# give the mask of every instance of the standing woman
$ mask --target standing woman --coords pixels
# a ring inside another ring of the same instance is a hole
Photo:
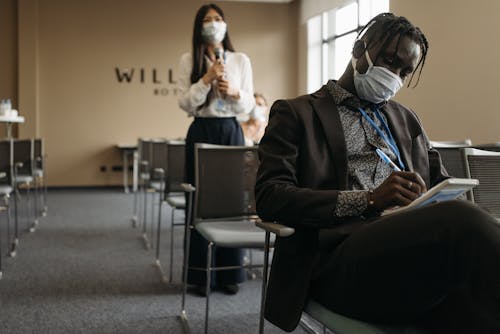
[[[241,127],[236,119],[237,115],[248,114],[254,106],[252,69],[249,59],[245,54],[235,52],[230,40],[222,9],[214,4],[206,4],[199,9],[195,18],[192,42],[192,53],[186,53],[180,59],[179,82],[180,96],[178,100],[179,106],[195,119],[190,126],[186,138],[186,180],[190,183],[194,184],[194,143],[207,143],[225,145],[244,145],[244,139]],[[245,276],[242,269],[212,273],[212,288],[216,287],[231,295],[238,292],[238,284],[244,280]],[[207,243],[194,229],[191,234],[189,266],[205,267]],[[219,266],[228,266],[241,265],[243,258],[242,250],[218,247],[214,252],[214,265]],[[192,270],[188,271],[188,284],[196,285],[196,293],[205,294],[206,273],[201,271]]]

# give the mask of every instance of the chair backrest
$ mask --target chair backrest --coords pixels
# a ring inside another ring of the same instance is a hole
[[[472,143],[470,139],[466,139],[462,141],[431,141],[431,146],[436,149],[439,153],[441,157],[442,162],[449,174],[449,175],[460,178],[466,178],[467,175],[464,158],[461,149],[466,147],[470,147]]]
[[[20,162],[24,165],[18,170],[18,174],[29,175],[33,175],[33,166],[34,156],[33,139],[15,139],[13,142],[13,159],[14,165]]]
[[[13,163],[13,140],[4,140],[0,142],[0,172],[5,173],[6,177],[1,179],[0,180],[0,184],[5,184],[12,185]]]
[[[167,194],[173,192],[181,192],[182,190],[181,184],[186,180],[184,180],[185,172],[185,141],[181,140],[167,140],[167,163],[166,180],[167,180],[165,189]]]
[[[254,190],[256,175],[259,163],[257,147],[233,146],[224,146],[205,144],[195,144],[195,181],[196,187],[193,216],[195,222],[205,219],[234,217],[252,215],[256,213],[255,205]]]
[[[492,143],[489,143],[477,145],[474,145],[474,149],[475,148],[483,150],[493,151],[500,152],[500,142],[496,142]]]
[[[149,173],[149,164],[151,160],[152,152],[152,140],[150,139],[143,138],[139,138],[137,148],[138,146],[138,151],[139,167],[140,173]],[[147,169],[145,170],[141,162],[142,162],[145,161],[148,163]]]
[[[43,160],[44,154],[44,149],[43,140],[40,138],[35,138],[33,141],[34,156],[34,160],[35,168],[42,169],[44,168],[43,164],[44,158]]]
[[[500,152],[489,151],[470,148],[464,148],[463,152],[467,167],[468,177],[478,179],[480,184],[472,190],[472,199],[475,203],[484,208],[497,218],[500,218]]]
[[[157,168],[162,168],[166,173],[167,169],[167,143],[166,139],[156,138],[151,140],[150,148],[151,152],[150,160],[149,165],[151,171]],[[162,176],[153,172],[150,177],[154,180],[157,180]]]

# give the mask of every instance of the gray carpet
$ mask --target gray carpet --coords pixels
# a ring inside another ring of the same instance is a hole
[[[49,212],[47,217],[42,217],[37,231],[33,233],[26,232],[26,222],[21,222],[21,237],[16,258],[4,257],[4,275],[0,283],[0,334],[19,333],[182,333],[181,325],[177,317],[180,311],[181,295],[180,272],[182,228],[176,228],[176,256],[173,285],[161,283],[159,274],[153,266],[154,250],[146,250],[140,237],[140,229],[131,227],[133,195],[107,189],[103,190],[56,190],[49,193]],[[239,294],[231,296],[218,292],[211,293],[210,333],[257,333],[261,280],[255,279],[241,284]],[[192,333],[203,332],[204,308],[204,299],[190,294],[187,300],[187,307]],[[166,267],[169,244],[168,231],[166,227],[162,231],[162,261]],[[285,333],[267,322],[266,333]],[[164,227],[170,214],[168,207],[164,206]],[[5,233],[5,217],[0,215],[0,223]],[[293,333],[306,333],[299,328]]]

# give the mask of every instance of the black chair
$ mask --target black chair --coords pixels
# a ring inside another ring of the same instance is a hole
[[[190,231],[195,228],[208,242],[206,268],[198,268],[192,267],[188,269],[206,272],[206,280],[205,333],[208,333],[209,305],[210,298],[211,272],[239,268],[234,266],[220,267],[214,267],[212,261],[212,251],[214,246],[237,248],[253,248],[262,249],[265,245],[265,233],[255,226],[255,210],[254,189],[256,173],[258,166],[258,155],[256,147],[232,146],[223,146],[204,144],[195,144],[195,186],[184,184],[184,190],[189,193],[187,219],[189,226],[186,226],[183,274],[183,286],[181,319],[185,330],[189,331],[188,320],[185,304],[187,285]],[[250,264],[243,267],[250,268]]]
[[[175,213],[178,209],[184,211],[186,204],[185,195],[181,185],[184,181],[185,167],[184,169],[185,157],[185,140],[167,140],[165,147],[166,152],[163,155],[166,160],[166,166],[159,172],[164,174],[164,188],[163,197],[159,207],[158,222],[157,227],[156,254],[155,265],[159,271],[163,282],[168,281],[162,268],[160,258],[160,251],[161,221],[161,203],[165,202],[171,207],[170,230],[170,243],[169,266],[169,275],[168,282],[172,283],[173,275],[174,231],[174,226],[184,226],[184,220],[175,222]]]
[[[472,190],[472,201],[488,211],[500,221],[500,152],[481,150],[473,148],[466,148],[462,150],[466,162],[467,176],[479,180],[479,185]]]
[[[472,143],[470,139],[466,139],[462,141],[431,141],[431,146],[437,150],[440,154],[443,164],[450,175],[459,178],[466,178],[467,174],[463,157],[463,154],[461,153],[461,149],[467,147],[471,147]]]

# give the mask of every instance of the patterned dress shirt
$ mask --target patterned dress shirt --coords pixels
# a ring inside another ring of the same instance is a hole
[[[380,129],[385,132],[382,124],[367,104],[331,80],[326,84],[337,106],[343,128],[346,145],[348,180],[348,190],[340,191],[334,213],[336,217],[359,216],[367,209],[367,191],[378,187],[394,170],[376,154],[375,149],[379,147],[389,158],[397,163],[397,156],[389,147],[372,126],[362,115],[358,110],[362,107]],[[387,122],[386,117],[382,115],[383,120]]]

